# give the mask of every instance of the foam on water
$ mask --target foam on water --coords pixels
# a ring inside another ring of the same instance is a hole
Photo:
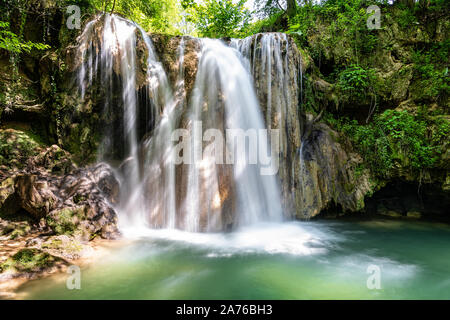
[[[125,228],[122,231],[125,237],[136,240],[165,240],[179,242],[214,250],[209,257],[249,253],[257,253],[303,255],[323,254],[335,247],[337,243],[345,239],[325,228],[320,229],[311,224],[295,222],[285,223],[263,223],[241,228],[231,233],[195,233],[172,229]]]

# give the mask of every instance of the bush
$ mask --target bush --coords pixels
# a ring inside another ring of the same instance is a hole
[[[339,57],[335,56],[334,59],[344,59],[341,61],[335,61],[345,63],[358,63],[363,59],[365,54],[371,54],[378,44],[377,31],[367,29],[367,20],[369,16],[366,11],[367,7],[372,4],[385,4],[385,1],[376,1],[356,0],[352,1],[342,0],[329,0],[324,1],[319,4],[312,4],[308,3],[298,8],[297,14],[289,20],[289,33],[293,33],[297,34],[304,45],[308,45],[308,37],[314,38],[318,32],[328,36],[310,42],[312,51],[332,51],[337,47],[345,48],[346,52]],[[325,33],[320,31],[321,27],[327,29]]]
[[[409,169],[414,173],[419,173],[424,170],[433,169],[440,166],[442,157],[448,146],[448,136],[450,132],[450,123],[444,116],[429,117],[426,113],[426,108],[421,108],[417,115],[411,114],[406,111],[387,110],[374,118],[374,121],[367,125],[361,125],[355,120],[351,121],[347,119],[338,120],[329,118],[328,122],[342,131],[349,137],[374,174],[381,178],[387,178],[393,174],[393,170],[398,166]]]
[[[373,69],[365,69],[357,65],[349,65],[351,66],[341,72],[338,77],[338,81],[336,86],[340,94],[340,96],[344,101],[355,102],[359,104],[365,102],[367,97],[373,94],[374,90],[374,86],[376,78],[375,73]]]

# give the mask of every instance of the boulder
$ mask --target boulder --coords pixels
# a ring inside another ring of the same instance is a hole
[[[15,192],[15,184],[13,178],[9,177],[0,182],[0,217],[5,216],[11,215],[18,211],[20,207]]]
[[[118,203],[119,185],[111,168],[104,163],[91,168],[79,169],[68,175],[61,177],[52,175],[44,171],[31,173],[23,172],[7,179],[2,182],[0,190],[2,202],[0,202],[0,212],[15,214],[22,208],[36,221],[44,218],[45,226],[57,234],[68,234],[76,236],[84,240],[88,240],[97,235],[106,238],[113,238],[119,235],[117,227],[117,216],[112,203]]]

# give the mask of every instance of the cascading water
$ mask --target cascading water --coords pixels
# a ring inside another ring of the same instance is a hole
[[[128,21],[117,16],[108,14],[98,17],[87,25],[82,35],[82,44],[79,51],[82,62],[78,76],[78,81],[82,100],[88,94],[97,94],[89,91],[95,80],[101,83],[104,97],[103,112],[103,117],[111,121],[111,125],[105,127],[103,138],[100,145],[98,155],[99,161],[107,161],[114,158],[116,153],[120,153],[122,157],[126,159],[127,179],[123,181],[122,190],[129,190],[139,182],[139,177],[137,123],[138,112],[137,108],[138,100],[136,88],[136,27]],[[103,28],[101,36],[99,26],[103,19]],[[121,109],[122,116],[117,118],[117,111]],[[128,196],[123,194],[122,199]],[[121,78],[117,80],[119,73]]]
[[[77,77],[81,96],[84,100],[95,80],[102,84],[103,106],[102,116],[107,124],[104,129],[103,136],[98,153],[99,161],[109,161],[119,158],[125,159],[120,168],[121,174],[121,207],[119,211],[126,214],[121,215],[121,222],[127,224],[135,224],[142,223],[142,216],[145,209],[145,198],[142,192],[142,174],[146,172],[145,168],[141,168],[138,129],[139,122],[144,122],[144,128],[149,128],[151,122],[155,124],[161,121],[160,115],[165,106],[171,104],[173,95],[164,69],[157,58],[151,41],[147,34],[138,26],[132,22],[114,15],[105,14],[88,23],[81,37],[82,41],[78,53],[79,58],[82,62]],[[138,68],[137,57],[138,36],[142,37],[148,56],[146,63],[147,73],[143,83],[139,84],[136,73]],[[138,94],[138,88],[145,86],[142,102]]]
[[[176,169],[174,159],[175,146],[171,140],[171,136],[184,103],[183,88],[184,76],[182,71],[183,59],[183,48],[181,45],[178,52],[178,63],[180,71],[176,85],[176,93],[166,100],[166,104],[162,109],[161,117],[152,135],[143,142],[144,172],[141,181],[141,186],[138,191],[144,199],[144,209],[133,214],[141,214],[140,225],[146,225],[150,227],[155,227],[176,228]],[[168,86],[168,83],[160,83],[159,85]]]
[[[99,149],[99,160],[110,162],[114,159],[124,159],[119,168],[121,187],[120,221],[122,226],[145,226],[153,228],[177,228],[193,232],[206,231],[219,231],[263,221],[279,221],[283,218],[278,184],[275,175],[261,175],[261,163],[249,164],[251,155],[248,147],[244,152],[239,152],[234,143],[227,140],[222,151],[224,157],[218,161],[218,150],[202,152],[208,141],[217,140],[215,134],[206,138],[202,135],[210,129],[227,139],[227,130],[241,130],[245,135],[252,130],[260,134],[265,127],[249,69],[249,62],[239,51],[220,40],[198,39],[200,47],[197,76],[190,101],[186,99],[184,64],[185,40],[181,38],[177,52],[178,75],[173,91],[164,69],[158,59],[151,39],[138,25],[114,15],[106,14],[89,23],[82,35],[79,56],[82,62],[78,72],[78,80],[82,99],[87,96],[94,81],[101,81],[104,98],[103,118],[122,119],[110,121]],[[185,129],[189,136],[182,157],[190,156],[189,163],[175,163],[180,155],[179,140],[172,141],[174,129]],[[268,132],[257,136],[257,146],[266,154],[270,152]],[[145,66],[139,65],[138,49],[140,41],[145,44],[147,59]],[[146,67],[146,75],[144,81],[137,73],[140,67]],[[227,162],[230,151],[235,156],[232,163]],[[123,131],[117,139],[116,131]],[[124,150],[119,155],[116,150]],[[142,135],[142,122],[145,130]]]
[[[301,145],[301,122],[299,117],[300,103],[302,99],[302,63],[300,55],[295,54],[295,44],[289,40],[286,34],[278,33],[266,33],[252,36],[241,40],[233,39],[231,43],[247,60],[247,67],[253,77],[258,98],[261,103],[261,108],[265,116],[265,123],[268,128],[275,128],[280,130],[280,146],[279,150],[280,162],[279,176],[281,184],[284,206],[286,210],[295,212],[294,204],[299,196],[295,194],[299,178],[298,166],[296,166],[296,156],[299,152]]]
[[[196,121],[201,121],[204,130],[211,129],[227,130],[240,129],[246,132],[250,129],[259,132],[264,129],[264,124],[249,73],[245,69],[242,58],[238,52],[219,40],[201,39],[202,49],[196,81],[192,96],[189,117],[191,124]],[[188,223],[198,223],[193,218],[197,212],[208,213],[209,229],[213,228],[214,224],[218,223],[221,205],[227,192],[233,189],[236,194],[236,210],[239,215],[238,219],[240,224],[249,224],[264,220],[281,220],[282,214],[277,183],[274,176],[264,176],[260,174],[260,166],[248,164],[250,156],[248,147],[244,153],[235,152],[234,162],[232,166],[217,164],[217,154],[213,157],[204,155],[202,160],[194,159],[194,164],[190,165],[187,189],[189,203],[187,213]],[[259,146],[267,150],[268,138],[259,136]],[[212,203],[214,207],[200,208],[204,203]],[[227,141],[227,147],[233,150],[233,141]],[[229,184],[223,187],[230,189],[224,191],[219,188],[224,184]],[[234,175],[232,181],[226,177],[230,174]],[[197,137],[196,129],[194,125],[193,136]]]
[[[180,113],[179,102],[165,108],[163,118],[151,137],[145,144],[146,155],[145,194],[155,196],[147,199],[148,218],[152,227],[174,227],[193,232],[204,231],[218,231],[226,229],[233,225],[244,225],[263,220],[281,220],[281,209],[276,181],[274,176],[261,177],[258,165],[247,165],[248,153],[238,154],[233,164],[226,164],[223,158],[218,161],[217,150],[212,154],[202,153],[203,142],[203,133],[210,129],[216,129],[222,137],[226,136],[225,129],[241,129],[245,131],[249,129],[262,130],[264,126],[250,77],[243,66],[239,53],[219,40],[199,39],[202,48],[195,85],[187,110]],[[173,129],[180,127],[187,130],[189,136],[186,151],[188,161],[174,166],[174,161],[177,151],[172,140]],[[183,88],[183,40],[181,40],[178,51],[179,71],[176,88]],[[267,140],[262,137],[258,144],[267,148]]]

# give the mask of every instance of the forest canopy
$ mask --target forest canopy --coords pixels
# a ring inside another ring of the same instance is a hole
[[[334,17],[348,24],[349,28],[354,28],[355,23],[360,27],[365,25],[365,15],[364,10],[370,5],[376,4],[382,6],[399,5],[413,12],[422,10],[443,9],[448,8],[448,2],[444,0],[359,0],[352,1],[342,0],[163,0],[58,0],[58,4],[61,8],[71,5],[79,6],[83,16],[99,12],[114,12],[138,23],[147,31],[177,35],[187,35],[216,38],[225,37],[244,37],[259,32],[271,31],[298,32],[304,35],[314,24],[314,20],[318,18]],[[14,50],[33,47],[33,43],[20,43],[20,24],[12,29],[8,26],[9,14],[15,10],[20,12],[21,20],[25,19],[26,13],[37,6],[36,0],[5,0],[5,8],[0,14],[0,42],[1,48]]]

